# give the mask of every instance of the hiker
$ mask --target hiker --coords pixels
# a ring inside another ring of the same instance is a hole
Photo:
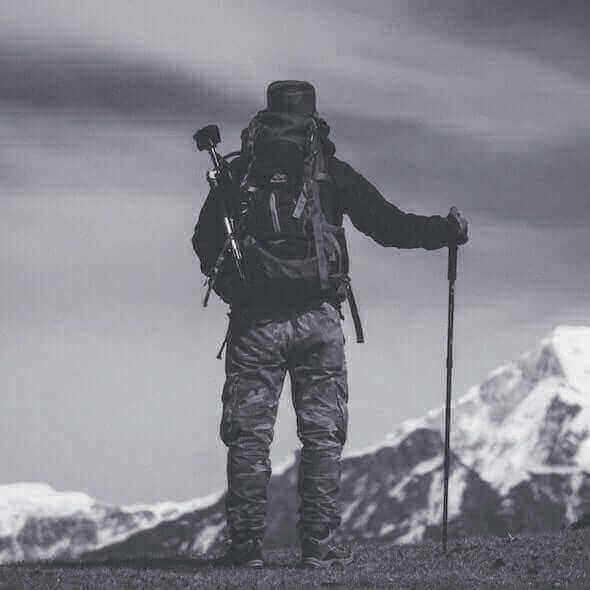
[[[215,278],[213,289],[230,305],[220,437],[228,448],[226,510],[230,546],[220,564],[263,567],[262,542],[264,536],[267,489],[271,473],[269,453],[281,390],[287,372],[290,376],[298,433],[302,445],[298,480],[299,506],[298,532],[304,565],[314,567],[351,563],[352,553],[332,542],[341,520],[338,504],[341,474],[341,453],[347,437],[347,378],[341,304],[348,299],[359,342],[364,339],[348,274],[349,262],[342,224],[345,213],[356,228],[383,246],[432,250],[468,241],[468,224],[454,207],[447,217],[407,214],[387,201],[374,186],[348,164],[335,157],[335,146],[328,136],[330,128],[317,112],[315,88],[308,82],[289,80],[272,82],[267,89],[267,104],[243,131],[240,155],[231,161],[232,195],[222,195],[213,187],[202,207],[192,240],[203,274]],[[235,262],[229,254],[220,211],[221,196],[227,197],[239,236],[247,280],[240,279]]]

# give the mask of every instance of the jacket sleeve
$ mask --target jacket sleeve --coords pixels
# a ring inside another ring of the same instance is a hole
[[[201,270],[206,276],[211,271],[225,242],[216,196],[214,191],[210,191],[200,212],[194,231],[192,238],[192,245],[194,250],[200,261]]]
[[[330,169],[338,190],[343,212],[348,215],[353,225],[359,230],[383,246],[403,248],[423,248],[429,250],[437,249],[448,245],[456,237],[456,228],[447,218],[436,215],[432,216],[423,216],[405,212],[387,201],[373,185],[347,163],[332,157],[330,164]]]

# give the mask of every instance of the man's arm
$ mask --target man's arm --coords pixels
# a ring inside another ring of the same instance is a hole
[[[439,215],[423,216],[404,212],[386,200],[374,186],[348,164],[336,158],[331,158],[329,169],[338,188],[343,210],[356,228],[383,246],[389,246],[401,248],[424,248],[428,250],[438,249],[458,240],[460,229],[456,221]]]

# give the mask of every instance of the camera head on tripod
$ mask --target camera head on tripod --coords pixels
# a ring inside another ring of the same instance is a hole
[[[212,124],[204,127],[195,132],[193,139],[195,142],[199,151],[208,151],[215,148],[219,144],[221,140],[219,128],[216,124]]]

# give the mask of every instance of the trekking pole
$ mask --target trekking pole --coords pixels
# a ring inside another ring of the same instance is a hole
[[[448,305],[447,357],[446,364],[446,397],[445,420],[445,440],[444,463],[444,485],[443,508],[443,521],[442,538],[443,552],[446,553],[447,549],[448,500],[449,466],[450,468],[450,443],[451,409],[452,371],[453,363],[453,334],[454,304],[455,284],[457,272],[457,256],[458,248],[456,244],[449,245],[448,260],[448,280],[449,284]]]

